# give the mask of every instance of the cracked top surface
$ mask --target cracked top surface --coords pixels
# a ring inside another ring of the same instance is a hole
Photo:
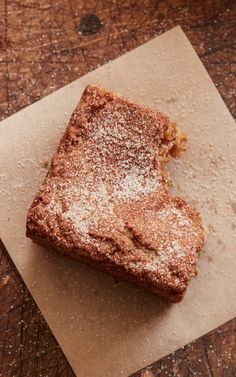
[[[181,298],[191,277],[195,272],[198,255],[204,244],[204,231],[199,214],[182,199],[170,197],[169,188],[169,179],[166,170],[166,163],[171,156],[176,157],[186,146],[186,138],[166,116],[158,112],[133,103],[118,95],[93,86],[87,86],[77,107],[72,115],[70,122],[56,152],[53,157],[50,169],[29,211],[27,221],[27,235],[33,238],[49,241],[51,245],[73,255],[79,254],[118,267],[141,282],[144,278],[148,284],[163,292],[168,296],[175,295]]]

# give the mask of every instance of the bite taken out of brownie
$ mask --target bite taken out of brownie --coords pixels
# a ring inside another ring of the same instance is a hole
[[[186,137],[164,114],[134,103],[119,95],[95,86],[86,86],[78,105],[72,115],[66,130],[52,159],[50,168],[29,210],[27,218],[26,235],[35,242],[57,250],[108,273],[121,277],[172,301],[177,302],[182,299],[191,278],[196,272],[196,264],[205,240],[205,232],[198,211],[187,204],[184,199],[172,196],[170,192],[170,180],[166,167],[168,160],[172,157],[178,157],[186,148]]]

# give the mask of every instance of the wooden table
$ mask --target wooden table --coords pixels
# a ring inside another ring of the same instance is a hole
[[[0,115],[2,119],[25,107],[98,66],[140,45],[151,38],[179,24],[185,31],[234,117],[236,117],[235,43],[236,39],[236,1],[216,0],[169,0],[165,1],[145,0],[96,1],[62,0],[5,0],[0,3],[1,22],[0,27]],[[6,250],[1,245],[0,250],[0,377],[52,376],[61,377],[74,375],[66,359],[10,259]],[[157,362],[151,366],[133,375],[137,377],[170,376],[236,376],[236,320],[232,320],[209,334]]]

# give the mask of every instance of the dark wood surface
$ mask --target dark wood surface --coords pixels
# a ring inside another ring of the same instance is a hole
[[[105,0],[101,1],[91,0],[2,0],[0,4],[0,119],[8,116],[95,68],[137,46],[178,24],[182,26],[234,117],[236,117],[236,0],[201,0],[197,1],[173,0],[161,1],[149,0],[135,1],[129,0],[117,1]],[[0,377],[50,376],[61,377],[74,375],[61,350],[5,250],[1,245],[0,250]],[[157,362],[151,367],[136,373],[135,377],[172,376],[207,376],[216,377],[236,375],[236,320],[232,320],[188,346]]]

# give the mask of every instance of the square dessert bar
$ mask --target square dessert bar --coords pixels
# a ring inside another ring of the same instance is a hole
[[[170,180],[166,167],[168,160],[172,157],[177,157],[186,147],[186,137],[164,114],[134,103],[121,96],[95,86],[87,86],[78,105],[72,115],[66,130],[52,159],[50,168],[28,212],[26,234],[35,242],[65,253],[85,263],[132,282],[152,292],[176,302],[182,299],[191,278],[196,272],[196,266],[199,254],[204,245],[205,235],[204,228],[197,210],[189,206],[184,199],[170,196]]]

